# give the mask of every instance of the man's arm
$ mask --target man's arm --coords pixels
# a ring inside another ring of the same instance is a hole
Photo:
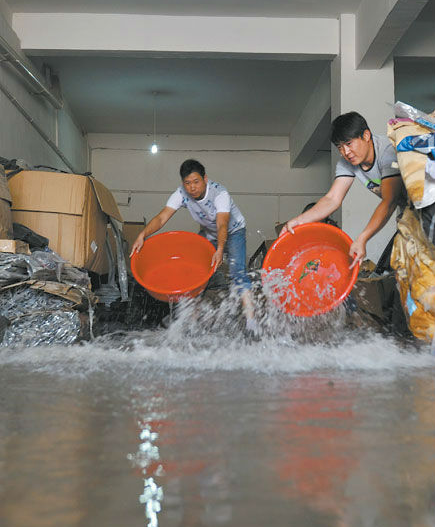
[[[223,259],[224,249],[228,234],[228,225],[230,217],[230,212],[218,212],[216,215],[217,237],[217,249],[212,258],[211,265],[218,267],[221,265]]]
[[[366,245],[369,239],[373,237],[376,233],[382,229],[388,221],[395,210],[400,199],[402,190],[402,180],[400,175],[392,176],[382,179],[380,187],[381,195],[381,201],[374,211],[367,225],[351,246],[349,253],[354,259],[350,267],[353,268],[357,262],[362,262],[366,255]]]
[[[174,214],[175,214],[176,210],[170,207],[165,206],[157,215],[153,217],[143,230],[140,232],[132,246],[130,257],[131,258],[134,253],[140,251],[146,238],[161,229]]]
[[[293,233],[293,228],[298,225],[322,220],[337,210],[341,206],[342,202],[354,180],[354,177],[350,176],[340,176],[335,179],[330,189],[312,208],[290,220],[284,225],[280,233],[280,236],[287,232]]]

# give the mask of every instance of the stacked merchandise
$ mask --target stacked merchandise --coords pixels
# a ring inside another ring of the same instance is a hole
[[[435,117],[424,113],[406,104],[399,102],[395,105],[396,119],[391,120],[388,125],[388,135],[397,151],[398,164],[408,195],[410,202],[398,223],[398,233],[395,238],[391,259],[391,265],[395,271],[400,291],[401,301],[407,316],[409,328],[416,337],[428,342],[435,341],[435,159]]]
[[[88,336],[92,317],[92,310],[96,300],[90,289],[90,281],[87,272],[75,268],[51,251],[35,251],[30,254],[16,254],[0,252],[0,345],[14,347],[33,346],[53,344],[70,344]]]

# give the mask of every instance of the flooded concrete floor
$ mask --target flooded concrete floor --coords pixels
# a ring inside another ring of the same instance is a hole
[[[304,527],[435,527],[435,359],[427,350],[407,351],[379,336],[333,349],[311,346],[287,351],[266,342],[233,350],[188,352],[147,345],[145,335],[129,351],[101,346],[28,350],[0,351],[0,526],[5,527],[210,527],[214,526],[261,527],[266,525]]]

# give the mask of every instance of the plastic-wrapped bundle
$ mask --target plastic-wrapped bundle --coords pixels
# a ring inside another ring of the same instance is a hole
[[[54,252],[36,251],[30,255],[18,254],[0,253],[0,286],[4,286],[10,284],[20,282],[29,279],[61,281],[67,283],[73,283],[77,285],[87,287],[90,282],[87,272],[82,271],[72,266],[58,255]]]
[[[22,259],[20,255],[5,253],[0,253],[0,286],[2,286],[27,280],[29,276],[26,263],[24,259]]]
[[[10,324],[5,328],[3,337],[0,346],[27,347],[54,344],[71,344],[79,340],[82,334],[82,322],[79,312],[72,308],[73,302],[30,288],[26,284],[1,291],[0,300],[0,313],[9,320]]]
[[[435,131],[435,118],[434,114],[427,114],[401,101],[397,101],[394,106],[394,109],[396,117],[404,119],[410,119],[415,122],[425,127]]]
[[[424,233],[431,243],[435,245],[435,184],[433,160],[435,152],[435,118],[399,101],[395,106],[396,115],[398,118],[390,120],[388,124],[388,136],[396,149],[398,165],[408,196],[415,208]]]

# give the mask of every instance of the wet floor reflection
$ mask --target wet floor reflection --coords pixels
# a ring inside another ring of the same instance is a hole
[[[23,368],[3,367],[0,371],[0,526],[5,527],[212,527],[216,526],[375,527],[430,527],[435,525],[435,381],[434,370],[369,375],[364,373],[312,373],[293,375],[268,375],[242,371],[186,372],[155,368],[137,372],[134,368],[77,377],[40,373]]]
[[[163,489],[156,482],[155,478],[159,478],[163,472],[163,468],[160,462],[159,448],[155,443],[158,438],[158,434],[151,431],[149,424],[143,424],[141,428],[139,435],[140,442],[137,454],[129,454],[127,457],[140,471],[143,478],[143,491],[139,498],[139,502],[144,505],[147,520],[146,525],[149,527],[158,527],[158,514],[161,510],[161,503],[163,499]]]
[[[358,425],[358,418],[353,409],[356,389],[350,382],[333,381],[321,376],[305,375],[293,381],[282,395],[286,402],[276,414],[272,432],[277,439],[277,457],[275,467],[279,483],[279,491],[283,496],[310,504],[311,507],[328,517],[335,518],[336,525],[343,525],[341,515],[345,501],[344,490],[347,481],[358,462],[358,456],[353,454],[359,449],[357,436],[353,436],[352,432]]]

